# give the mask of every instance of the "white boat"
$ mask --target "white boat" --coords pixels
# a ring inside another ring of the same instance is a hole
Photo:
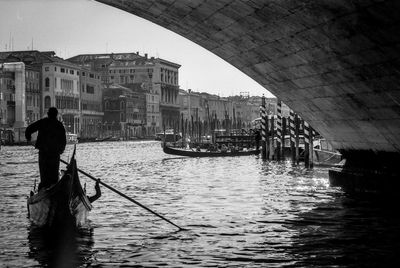
[[[66,135],[67,144],[77,144],[78,142],[78,135],[70,132],[67,132]]]
[[[315,165],[320,165],[331,166],[339,164],[342,159],[342,155],[331,146],[324,138],[320,138],[313,141],[313,160]]]

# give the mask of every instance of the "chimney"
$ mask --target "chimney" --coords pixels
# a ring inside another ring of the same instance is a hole
[[[146,59],[148,58],[148,54],[146,52],[144,55]]]
[[[139,55],[139,52],[137,50],[136,54]]]

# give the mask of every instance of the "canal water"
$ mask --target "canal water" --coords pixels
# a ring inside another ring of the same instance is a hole
[[[103,196],[94,203],[89,224],[67,239],[44,235],[30,224],[27,218],[26,197],[38,177],[37,152],[33,147],[2,147],[0,153],[0,267],[39,267],[54,265],[54,258],[61,258],[56,266],[85,267],[351,267],[384,267],[399,262],[400,244],[400,220],[398,207],[381,201],[347,196],[339,189],[329,186],[327,168],[317,168],[311,171],[300,167],[293,167],[290,162],[265,162],[256,156],[223,158],[196,158],[176,157],[164,154],[158,142],[147,141],[143,142],[121,142],[87,143],[77,145],[78,167],[163,215],[188,231],[182,231],[102,187]],[[86,184],[88,195],[94,194],[94,182],[81,175],[82,184]],[[72,146],[68,145],[62,159],[68,159],[72,152]]]

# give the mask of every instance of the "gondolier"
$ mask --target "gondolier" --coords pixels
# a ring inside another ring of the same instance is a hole
[[[39,168],[41,181],[39,185],[39,189],[46,188],[53,184],[57,183],[59,176],[60,155],[64,152],[66,144],[66,136],[65,129],[62,123],[57,119],[58,111],[55,107],[50,107],[47,113],[48,117],[39,120],[33,123],[26,128],[25,134],[27,141],[31,141],[31,134],[37,131],[38,134],[35,146],[39,151]]]

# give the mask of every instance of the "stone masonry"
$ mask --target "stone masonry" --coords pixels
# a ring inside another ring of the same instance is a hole
[[[271,0],[267,1],[247,0],[220,0],[216,1],[196,0],[187,1],[183,0],[97,0],[151,21],[177,33],[202,46],[241,70],[278,97],[302,117],[338,149],[359,151],[368,150],[400,154],[400,15],[400,1],[366,0],[325,0],[321,1],[293,0]]]

